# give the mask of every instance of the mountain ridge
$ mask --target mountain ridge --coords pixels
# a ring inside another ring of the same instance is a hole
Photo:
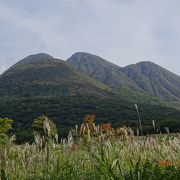
[[[168,126],[178,132],[179,124],[180,110],[173,105],[138,88],[137,82],[122,71],[123,69],[98,57],[98,66],[90,64],[87,69],[88,69],[89,74],[92,66],[92,74],[89,75],[84,72],[78,70],[71,64],[66,61],[47,56],[47,55],[38,54],[38,55],[29,56],[23,59],[11,67],[0,76],[0,112],[1,116],[14,119],[13,129],[13,133],[15,133],[19,142],[32,139],[32,134],[31,126],[33,119],[43,114],[47,115],[54,120],[57,125],[60,134],[68,133],[69,128],[75,127],[75,124],[80,124],[85,114],[95,114],[97,117],[97,122],[102,123],[109,121],[117,127],[125,124],[126,125],[131,127],[138,128],[137,113],[134,104],[137,104],[143,121],[143,128],[146,132],[153,131],[151,125],[151,120],[156,119],[158,123],[167,125],[166,122],[169,122]],[[88,55],[88,63],[96,63],[97,56]],[[136,74],[147,79],[149,78],[142,74],[141,68],[135,66],[137,70]],[[107,76],[102,76],[102,79],[97,80],[97,76],[102,74]],[[96,78],[92,78],[95,69]],[[134,66],[130,67],[131,71],[134,72]],[[179,107],[178,102],[175,106]],[[164,125],[162,125],[162,130],[164,129]],[[82,60],[81,55],[79,60]],[[173,123],[171,127],[171,122]]]
[[[49,55],[44,53],[40,53],[28,56],[21,60],[16,63],[12,66],[0,76],[0,79],[10,73],[15,73],[14,71],[18,72],[23,71],[27,68],[33,67],[35,70],[35,66],[40,67],[42,74],[43,67],[50,66],[54,66],[59,63],[63,64],[64,63],[68,66],[72,68],[74,72],[79,73],[83,76],[85,76],[101,86],[111,89],[115,91],[124,90],[139,92],[145,92],[155,96],[157,96],[167,101],[180,101],[180,76],[177,75],[158,65],[153,62],[149,61],[143,61],[123,67],[114,64],[104,59],[99,56],[84,52],[77,52],[65,61],[63,60],[57,59]],[[56,72],[60,71],[64,68],[59,67],[60,70],[56,69]],[[49,71],[50,74],[54,73]]]
[[[148,93],[161,98],[168,101],[180,101],[180,76],[177,75],[158,65],[153,62],[149,61],[143,61],[123,67],[119,67],[118,65],[106,63],[109,62],[98,56],[98,57],[91,54],[85,53],[76,53],[66,61],[73,65],[76,69],[97,80],[104,84],[109,85],[116,88],[122,88],[126,89],[137,90]],[[99,63],[93,63],[97,61]],[[99,71],[95,71],[96,68]],[[98,78],[102,76],[104,78]],[[100,65],[103,64],[104,66]]]
[[[83,73],[84,73],[92,78],[97,80],[106,85],[110,85],[109,86],[123,89],[140,90],[136,84],[123,73],[122,74],[121,67],[120,67],[98,56],[90,54],[90,53],[79,52],[74,54],[69,58],[66,61],[75,67],[76,69],[77,70]]]
[[[156,96],[158,96],[166,100],[171,101],[179,101],[180,99],[180,76],[179,76],[156,64],[152,62],[147,61],[143,61],[138,63],[126,66],[127,67],[122,68],[122,71],[137,84],[141,88],[145,91]]]
[[[87,76],[77,71],[70,65],[64,61],[59,59],[51,58],[44,56],[39,59],[39,54],[35,61],[28,57],[35,57],[36,56],[29,56],[26,58],[20,61],[11,67],[0,76],[0,96],[17,95],[23,96],[48,95],[54,94],[55,95],[80,93],[80,94],[85,92],[90,94],[93,93],[100,93],[104,94],[104,91],[106,91],[106,86],[97,81],[91,79]]]

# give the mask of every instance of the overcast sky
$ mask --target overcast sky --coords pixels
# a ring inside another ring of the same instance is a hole
[[[141,61],[152,61],[180,75],[180,0],[0,0],[0,73],[19,60],[31,54],[44,52],[61,59],[66,59],[76,52],[80,51],[92,53],[100,56],[118,65],[123,66]]]

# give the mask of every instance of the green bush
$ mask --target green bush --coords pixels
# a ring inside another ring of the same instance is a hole
[[[12,128],[12,124],[13,120],[8,118],[0,118],[0,144],[5,144],[7,141],[8,137],[6,133]]]

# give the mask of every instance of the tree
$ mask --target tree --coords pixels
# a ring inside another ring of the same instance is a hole
[[[0,118],[0,144],[5,143],[7,138],[7,137],[6,133],[12,128],[12,124],[13,120],[8,118]]]
[[[85,136],[89,137],[88,138],[89,140],[91,136],[96,135],[96,127],[94,122],[95,120],[95,115],[93,114],[88,114],[86,115],[85,115],[84,119],[84,123],[81,124],[80,131],[80,135]]]
[[[88,124],[93,123],[94,123],[95,119],[95,115],[93,114],[89,115],[88,113],[86,116],[85,114],[84,121],[86,123],[90,123]]]
[[[57,135],[57,130],[56,126],[53,122],[53,121],[48,118],[47,116],[43,115],[41,116],[40,116],[33,121],[32,126],[33,130],[39,134],[40,135],[46,137],[55,137],[56,133]]]

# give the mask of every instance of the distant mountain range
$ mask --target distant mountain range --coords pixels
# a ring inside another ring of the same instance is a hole
[[[174,74],[154,63],[146,61],[124,67],[120,67],[98,56],[92,54],[81,52],[73,54],[67,61],[56,59],[49,55],[42,53],[34,55],[31,55],[19,61],[0,76],[0,96],[5,95],[18,95],[23,96],[55,94],[70,95],[78,93],[97,93],[102,94],[110,90],[113,94],[113,90],[125,90],[139,92],[144,92],[161,98],[167,101],[180,101],[180,76]]]
[[[156,119],[159,122],[166,122],[165,125],[170,122],[169,126],[173,126],[173,130],[177,131],[180,126],[179,118],[180,116],[180,77],[157,65],[151,62],[146,61],[124,67],[120,67],[98,56],[82,52],[78,52],[65,61],[53,57],[47,54],[42,53],[28,56],[15,64],[6,71],[0,77],[0,115],[10,117],[15,119],[14,126],[14,132],[19,133],[19,137],[27,140],[32,132],[30,128],[32,120],[39,115],[44,114],[48,115],[55,120],[62,134],[66,129],[80,123],[84,115],[88,113],[96,113],[98,122],[112,122],[116,126],[126,123],[136,127],[137,119],[136,111],[134,107],[135,103],[139,105],[141,114],[144,121],[144,129],[149,132],[151,129],[150,120]],[[159,123],[159,127],[163,124],[164,123]]]
[[[180,100],[180,77],[159,66],[154,63],[146,61],[131,65],[122,68],[109,62],[105,60],[100,57],[87,53],[76,53],[70,57],[67,61],[74,66],[77,70],[82,72],[94,79],[99,81],[104,84],[118,88],[133,89],[143,91],[159,97],[165,100],[170,101],[176,101]]]

